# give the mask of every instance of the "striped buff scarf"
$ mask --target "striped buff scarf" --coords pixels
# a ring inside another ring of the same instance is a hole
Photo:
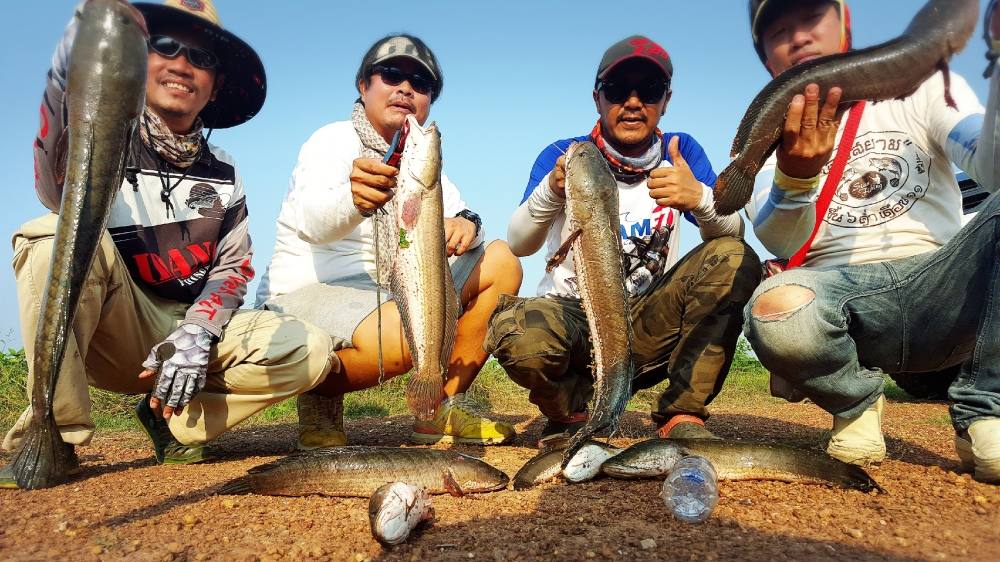
[[[655,140],[643,155],[633,158],[622,155],[606,142],[602,133],[600,119],[589,136],[604,156],[616,180],[628,184],[633,184],[646,177],[654,169],[659,166],[663,158],[663,133],[657,128],[655,132]]]
[[[202,131],[203,125],[201,118],[196,118],[191,133],[180,135],[173,133],[156,113],[146,106],[143,115],[140,120],[139,130],[143,143],[153,148],[160,157],[178,167],[185,169],[190,167],[200,156],[203,143]]]

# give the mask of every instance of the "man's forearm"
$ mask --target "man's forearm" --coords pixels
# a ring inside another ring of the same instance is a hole
[[[515,255],[521,257],[530,255],[538,251],[542,247],[550,227],[555,219],[565,209],[565,198],[558,196],[548,186],[548,177],[547,175],[533,191],[526,201],[519,206],[511,218],[508,228],[508,244]]]

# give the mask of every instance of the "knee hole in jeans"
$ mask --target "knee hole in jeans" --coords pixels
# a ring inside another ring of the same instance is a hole
[[[781,285],[766,291],[755,300],[751,311],[754,319],[764,321],[776,321],[786,319],[815,300],[815,292],[807,287],[796,285]]]

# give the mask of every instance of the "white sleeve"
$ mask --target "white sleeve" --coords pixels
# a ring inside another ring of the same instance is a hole
[[[738,212],[727,215],[717,215],[714,206],[714,193],[713,189],[701,183],[703,190],[702,198],[698,207],[692,210],[692,215],[696,218],[702,239],[706,241],[724,236],[742,237],[744,233],[744,227],[742,219]]]
[[[444,218],[453,218],[460,212],[466,209],[476,212],[474,209],[469,209],[466,203],[463,199],[456,185],[446,175],[442,170],[441,178]],[[475,240],[471,244],[470,249],[475,248],[482,244],[485,239],[485,225],[481,225]]]
[[[350,174],[357,151],[356,139],[337,129],[339,123],[318,130],[303,146],[291,177],[288,198],[289,203],[294,212],[296,232],[300,239],[313,244],[326,244],[344,238],[365,220],[354,205],[351,190]]]
[[[559,196],[550,189],[547,174],[534,189],[531,194],[515,211],[508,225],[508,243],[515,256],[522,257],[536,253],[543,245],[550,227],[557,216],[564,211],[565,203],[565,198]]]
[[[815,202],[818,190],[802,194],[789,194],[773,183],[775,164],[773,157],[756,176],[753,194],[745,209],[757,237],[768,251],[780,258],[789,258],[805,244],[811,234],[815,224]]]
[[[989,81],[989,90],[985,115],[979,101],[966,82],[959,76],[952,74],[951,90],[960,111],[945,107],[941,96],[931,96],[929,112],[932,116],[929,126],[934,139],[944,147],[949,159],[988,192],[995,192],[1000,176],[997,166],[998,152],[1000,141],[1000,117],[997,112],[1000,101],[1000,69],[995,67]]]

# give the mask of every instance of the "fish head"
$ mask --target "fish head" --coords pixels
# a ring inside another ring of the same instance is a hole
[[[426,190],[432,190],[440,187],[441,159],[441,149],[440,134],[434,121],[422,128],[413,115],[407,115],[404,127],[408,129],[406,136],[402,159],[401,167]]]
[[[619,218],[618,207],[618,190],[617,183],[602,153],[592,142],[579,142],[571,145],[566,154],[566,192],[568,200],[582,203],[578,205],[568,205],[570,218],[574,225],[586,224],[595,216],[603,216],[615,222],[611,227],[617,231]]]

